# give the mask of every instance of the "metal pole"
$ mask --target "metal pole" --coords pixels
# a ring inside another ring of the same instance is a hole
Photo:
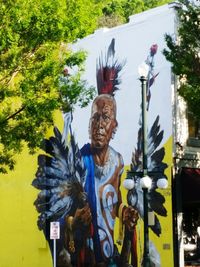
[[[146,86],[147,80],[143,75],[140,79],[142,87],[142,126],[143,146],[143,174],[145,177],[148,173],[147,158],[147,110],[146,91],[147,87]],[[148,219],[148,190],[147,188],[143,188],[143,195],[144,215],[144,246],[143,265],[145,267],[149,267],[150,265],[149,246],[149,238]]]
[[[143,75],[140,79],[142,87],[142,128],[143,146],[143,174],[146,175],[147,175],[147,109],[146,92],[146,83],[147,81],[145,77]]]
[[[148,267],[150,266],[150,262],[149,247],[149,237],[148,220],[148,200],[147,196],[148,190],[147,188],[143,188],[143,194],[144,216],[144,247],[143,264],[144,267]]]
[[[53,256],[54,254],[53,259],[53,263],[54,265],[52,266],[56,267],[56,239],[52,240],[54,241],[53,244],[54,245],[53,248]]]

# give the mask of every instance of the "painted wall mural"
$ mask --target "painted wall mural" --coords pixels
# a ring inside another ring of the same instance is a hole
[[[135,162],[139,144],[138,134],[141,126],[141,84],[139,80],[138,67],[148,56],[151,63],[150,49],[153,44],[157,44],[157,51],[153,58],[153,70],[154,82],[150,88],[151,97],[149,102],[147,118],[149,133],[157,118],[154,136],[162,136],[160,144],[155,147],[155,151],[164,148],[164,157],[161,162],[168,165],[164,171],[169,183],[169,187],[162,191],[154,190],[162,195],[157,197],[164,201],[163,206],[166,210],[168,216],[162,216],[156,213],[160,226],[160,235],[155,233],[149,227],[149,236],[152,243],[153,259],[159,259],[160,267],[173,267],[172,199],[171,194],[172,147],[172,118],[173,80],[171,76],[171,66],[164,58],[162,51],[165,47],[164,34],[168,33],[174,36],[176,28],[176,22],[175,18],[176,8],[172,4],[161,6],[130,17],[130,22],[111,29],[99,29],[94,33],[72,45],[74,51],[83,50],[87,52],[86,66],[83,80],[88,82],[88,86],[98,87],[96,76],[100,57],[103,65],[105,64],[108,50],[113,38],[115,39],[114,49],[115,53],[114,60],[122,67],[118,74],[118,82],[114,97],[116,104],[116,119],[118,124],[113,137],[109,144],[119,157],[121,162],[117,170],[121,175],[117,180],[120,184],[119,188],[109,180],[112,187],[102,188],[101,195],[106,197],[107,202],[99,201],[98,205],[102,203],[100,207],[114,207],[101,212],[107,225],[110,231],[115,220],[113,232],[106,231],[106,237],[111,245],[113,236],[114,242],[114,252],[124,253],[131,246],[131,252],[129,264],[135,264],[133,260],[137,258],[137,266],[141,267],[143,256],[143,219],[131,196],[134,192],[128,192],[123,185],[124,181],[127,177],[127,170],[131,169],[138,171],[142,168],[139,160]],[[85,167],[81,148],[86,144],[92,144],[88,131],[92,108],[92,102],[85,108],[74,107],[72,122],[69,114],[62,114],[59,110],[55,114],[55,129],[50,128],[47,135],[43,151],[39,150],[37,154],[30,155],[25,145],[21,155],[16,155],[16,163],[15,170],[5,174],[1,174],[0,198],[1,208],[0,233],[2,246],[0,252],[0,267],[53,267],[53,240],[49,240],[50,235],[48,222],[56,220],[61,222],[61,239],[56,241],[57,248],[60,252],[60,261],[66,261],[64,266],[70,266],[69,258],[72,254],[69,248],[73,249],[73,241],[74,237],[66,227],[70,222],[70,215],[66,225],[64,213],[73,214],[79,208],[85,207],[86,194],[81,184],[85,185],[87,171]],[[132,205],[139,215],[134,232],[129,233],[120,222],[121,215],[116,210],[123,211],[123,204],[127,207]],[[46,175],[46,179],[40,180],[40,189],[32,186],[33,180]],[[61,186],[70,176],[73,183],[66,183],[66,192]],[[86,204],[85,219],[90,221],[91,217]],[[121,210],[116,203],[120,203],[120,193],[121,191]],[[124,239],[129,247],[125,249]],[[90,235],[95,230],[91,226]],[[74,163],[73,152],[77,157]],[[109,66],[112,66],[112,61],[108,61]],[[85,239],[80,239],[80,246]],[[65,228],[68,234],[63,235]],[[122,175],[120,171],[121,166],[123,171]],[[98,172],[103,172],[100,167]],[[137,188],[138,198],[140,193]],[[68,192],[74,192],[70,196]],[[80,233],[84,233],[81,227]],[[60,83],[65,82],[64,78]],[[93,240],[89,240],[91,245]]]
[[[86,114],[89,126],[89,133],[90,143],[85,142],[82,146],[75,140],[76,132],[73,128],[72,113],[63,114],[64,126],[62,132],[54,126],[54,135],[44,140],[43,148],[44,153],[38,156],[38,169],[32,184],[36,188],[40,191],[34,203],[39,214],[37,223],[39,230],[43,231],[48,242],[53,256],[53,242],[50,238],[50,221],[59,221],[61,228],[61,237],[57,242],[57,267],[76,266],[104,266],[109,267],[142,266],[143,253],[140,248],[141,240],[140,226],[142,225],[143,213],[143,193],[139,181],[139,175],[133,176],[135,187],[127,192],[121,187],[126,176],[126,170],[130,169],[138,173],[142,171],[142,143],[141,100],[137,99],[139,115],[137,115],[138,120],[134,126],[137,137],[135,141],[130,141],[132,152],[128,165],[124,159],[119,147],[109,144],[116,139],[115,134],[120,124],[117,119],[118,102],[116,100],[116,96],[119,92],[123,93],[122,82],[128,58],[119,59],[116,55],[116,39],[112,37],[106,48],[101,50],[96,60],[96,76],[98,95],[93,101],[90,110],[90,115]],[[148,193],[149,205],[149,210],[155,213],[155,224],[150,227],[157,239],[155,241],[151,238],[150,246],[151,266],[166,266],[161,263],[162,253],[161,244],[159,240],[162,235],[162,221],[167,219],[167,212],[165,195],[157,187],[156,183],[161,173],[152,175],[153,185]],[[164,137],[165,132],[160,123],[160,114],[156,114],[156,117],[151,120],[148,129],[148,170],[152,172],[163,172],[166,179],[170,178],[166,171],[169,167],[166,157],[166,141]],[[155,71],[154,61],[158,48],[158,44],[152,44],[146,62],[149,66],[147,89],[147,113],[151,105],[151,101],[154,97],[153,87],[155,82],[159,77],[159,72]],[[84,123],[80,127],[87,127]]]

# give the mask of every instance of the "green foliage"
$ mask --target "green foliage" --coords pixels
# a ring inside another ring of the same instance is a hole
[[[84,52],[72,54],[67,44],[93,32],[96,27],[96,20],[101,11],[100,7],[95,1],[89,0],[31,0],[27,1],[21,0],[0,0],[1,7],[0,12],[1,25],[0,26],[0,138],[0,172],[7,172],[8,169],[13,169],[15,162],[13,156],[22,150],[25,141],[29,147],[31,154],[39,146],[49,126],[53,124],[53,114],[55,110],[60,109],[67,111],[72,108],[75,103],[80,103],[82,106],[87,104],[93,94],[93,88],[87,88],[85,82],[81,80],[81,74],[83,70],[84,62],[86,56]],[[65,63],[72,68],[76,66],[77,71],[73,76],[69,76],[69,82],[65,87],[65,93],[63,87],[59,86],[60,77]]]
[[[160,6],[171,2],[173,1],[165,0],[144,0],[143,3],[144,1],[144,6],[145,10]]]
[[[134,14],[139,13],[145,10],[158,6],[171,2],[168,0],[118,0],[106,0],[103,2],[104,6],[102,10],[104,15],[100,17],[99,22],[99,27],[111,27],[115,26],[128,22],[130,16]]]
[[[143,9],[144,11],[144,5],[143,0],[109,0],[105,2],[105,5],[102,11],[103,11],[103,15],[100,19],[99,22],[99,26],[104,26],[111,27],[127,22],[130,15],[141,12]]]
[[[164,49],[164,54],[167,60],[169,60],[172,64],[172,69],[175,74],[179,76],[180,82],[179,94],[184,98],[188,105],[189,110],[193,112],[194,116],[199,119],[200,119],[200,59],[200,7],[192,4],[186,1],[182,1],[183,6],[178,11],[178,15],[180,26],[178,30],[178,40],[174,40],[172,36],[166,34],[166,41],[168,49]]]

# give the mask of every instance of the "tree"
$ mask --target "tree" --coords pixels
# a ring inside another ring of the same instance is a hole
[[[172,2],[173,1],[165,0],[144,0],[144,4],[145,10],[157,7],[158,6],[164,5],[164,4]]]
[[[104,5],[102,9],[103,14],[104,15],[99,18],[99,27],[111,27],[122,24],[128,22],[130,16],[134,14],[139,13],[148,9],[165,4],[171,1],[167,0],[159,0],[161,1],[155,0],[144,0],[146,1],[140,0],[105,0],[103,3]]]
[[[82,105],[87,104],[93,93],[93,88],[86,88],[86,84],[81,79],[81,73],[86,54],[83,52],[73,54],[67,44],[85,36],[86,35],[93,32],[96,27],[96,21],[101,11],[99,4],[92,0],[31,0],[27,1],[21,0],[0,0],[1,4],[0,15],[1,22],[0,29],[0,137],[0,172],[6,172],[10,169],[14,169],[14,155],[22,150],[24,142],[26,142],[31,153],[39,146],[49,126],[53,124],[53,115],[54,111],[61,108],[67,110],[71,109],[73,104],[78,102]],[[78,72],[74,75],[68,76],[69,82],[63,86],[59,86],[59,78],[65,64],[72,68],[76,65]]]
[[[200,117],[200,56],[200,7],[188,1],[182,1],[182,6],[178,10],[179,25],[178,32],[178,39],[174,40],[173,36],[167,35],[165,37],[168,49],[165,49],[164,52],[166,59],[172,63],[172,69],[175,74],[178,75],[180,82],[180,86],[177,92],[184,98],[188,105],[188,108],[194,115],[199,121]]]

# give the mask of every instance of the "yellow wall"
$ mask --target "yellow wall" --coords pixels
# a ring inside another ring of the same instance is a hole
[[[39,267],[43,266],[48,267],[52,266],[51,259],[47,243],[44,238],[43,233],[38,230],[36,222],[38,214],[33,204],[34,201],[38,192],[31,185],[35,173],[37,168],[37,155],[30,156],[26,150],[17,158],[17,163],[15,171],[9,173],[9,174],[0,176],[0,207],[1,211],[0,224],[0,240],[1,244],[0,255],[0,267]]]
[[[14,171],[12,171],[5,175],[0,174],[0,208],[1,212],[0,221],[0,240],[1,244],[0,255],[0,267],[51,267],[53,266],[48,244],[44,237],[43,232],[39,231],[37,225],[37,220],[38,214],[33,204],[39,191],[31,185],[32,182],[37,169],[37,155],[30,155],[26,147],[21,154],[16,157],[17,163]],[[62,121],[59,115],[61,113],[56,113],[55,116],[61,125]],[[52,131],[51,129],[47,135],[52,135]],[[55,124],[62,127],[57,123]]]

